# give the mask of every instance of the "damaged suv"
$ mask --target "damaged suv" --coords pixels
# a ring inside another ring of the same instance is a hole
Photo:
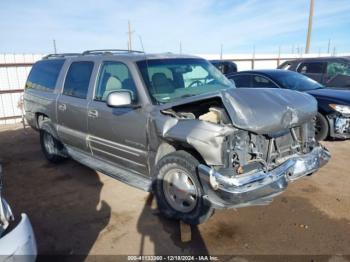
[[[55,163],[69,156],[83,164],[126,183],[155,194],[159,210],[167,217],[180,219],[189,224],[199,224],[209,218],[215,209],[240,207],[267,204],[277,195],[285,190],[289,182],[314,173],[330,159],[330,153],[315,141],[314,119],[317,112],[317,101],[309,95],[288,90],[254,89],[238,89],[213,66],[207,61],[198,57],[172,54],[146,54],[141,52],[117,50],[95,50],[77,54],[49,55],[34,65],[28,78],[24,97],[27,122],[34,128],[39,130],[42,149],[47,159]]]

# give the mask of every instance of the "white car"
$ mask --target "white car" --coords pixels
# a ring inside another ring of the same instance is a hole
[[[0,164],[0,262],[19,261],[31,262],[36,260],[37,252],[37,248],[34,233],[31,224],[27,215],[22,213],[21,219],[17,226],[8,232],[6,230],[11,223],[14,223],[15,220],[10,207],[6,201],[1,195],[2,188],[2,184],[1,180],[2,168]]]

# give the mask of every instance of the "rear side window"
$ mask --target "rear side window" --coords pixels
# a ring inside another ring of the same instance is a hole
[[[64,63],[63,59],[58,60],[42,60],[34,64],[27,80],[25,88],[28,89],[32,88],[34,89],[38,89],[46,91],[53,91],[56,85],[57,80],[61,69]]]
[[[253,75],[253,80],[252,87],[263,88],[275,88],[277,87],[273,82],[266,78],[262,76],[255,75],[254,77]]]
[[[79,98],[86,99],[91,76],[94,64],[93,62],[87,61],[81,61],[79,62],[73,62],[70,66],[69,70],[68,70],[64,86],[63,93],[64,95],[71,96]]]
[[[233,81],[234,80],[236,87],[251,87],[251,75],[239,75],[230,77]]]
[[[325,68],[326,64],[325,62],[308,62],[304,63],[301,63],[299,66],[297,71],[300,73],[307,74],[307,73],[320,74],[324,73]]]

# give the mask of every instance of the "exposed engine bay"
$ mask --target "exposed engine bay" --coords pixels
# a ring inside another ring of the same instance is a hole
[[[316,144],[315,138],[314,119],[290,128],[286,128],[280,131],[263,134],[259,134],[234,127],[229,115],[224,106],[220,98],[210,98],[212,99],[203,100],[173,107],[162,111],[163,114],[172,116],[182,121],[202,121],[230,128],[232,132],[224,138],[222,148],[223,164],[214,168],[227,176],[246,174],[260,170],[268,171],[276,167],[288,159],[289,157],[298,153],[307,153],[311,151]]]

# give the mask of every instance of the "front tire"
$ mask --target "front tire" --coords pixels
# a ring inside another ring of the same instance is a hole
[[[59,141],[49,133],[48,132],[44,130],[40,130],[40,138],[41,148],[46,159],[51,162],[53,163],[57,163],[61,162],[64,158],[60,152],[63,150],[63,146],[60,141]]]
[[[153,191],[157,201],[159,211],[168,218],[177,219],[181,220],[188,224],[196,225],[205,222],[213,214],[214,210],[204,201],[203,196],[204,194],[203,189],[198,179],[197,172],[198,160],[188,153],[184,151],[177,151],[162,158],[158,163],[156,169],[157,175],[153,185]]]
[[[329,133],[329,125],[327,120],[325,116],[318,112],[316,116],[316,124],[315,128],[316,128],[315,132],[316,140],[318,141],[322,141],[326,139],[328,137]]]

